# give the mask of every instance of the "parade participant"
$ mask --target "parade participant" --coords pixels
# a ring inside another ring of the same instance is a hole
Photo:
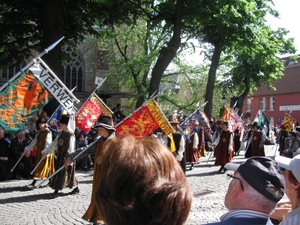
[[[278,150],[280,154],[281,155],[283,156],[284,155],[283,151],[287,148],[286,147],[285,141],[287,137],[288,139],[288,132],[287,132],[285,127],[284,125],[280,125],[280,130],[276,139],[276,143],[279,144],[279,148]]]
[[[226,172],[226,168],[223,166],[227,163],[232,161],[233,147],[233,135],[231,131],[229,131],[229,125],[228,121],[224,121],[222,125],[223,129],[221,133],[218,137],[212,144],[213,147],[216,148],[216,154],[215,165],[221,165],[221,166],[218,172],[219,173],[224,172],[222,173]]]
[[[186,164],[190,164],[190,170],[192,170],[194,166],[195,163],[199,163],[199,154],[198,150],[199,140],[197,132],[193,132],[193,134],[191,135],[189,140],[186,139],[185,142],[185,146]]]
[[[251,147],[251,156],[265,156],[264,145],[265,140],[263,132],[260,130],[259,130],[260,128],[257,123],[258,122],[254,122],[252,126],[253,128],[253,135],[252,139],[250,143]]]
[[[223,121],[219,120],[218,119],[215,123],[215,130],[213,135],[212,136],[211,141],[212,143],[218,138],[221,133],[223,129],[222,127]],[[213,148],[214,154],[215,157],[216,155],[216,151],[215,147],[214,147],[211,145],[214,149]]]
[[[77,150],[76,152],[69,154],[65,162],[65,167],[69,166],[74,158],[78,156],[78,159],[83,158],[89,155],[93,154],[95,155],[94,160],[94,167],[93,184],[92,188],[91,201],[89,206],[82,218],[94,224],[100,224],[103,218],[100,216],[96,207],[95,197],[96,191],[98,188],[100,178],[102,175],[102,170],[103,156],[102,156],[105,145],[111,141],[116,141],[115,133],[115,129],[113,126],[112,119],[107,116],[100,116],[94,128],[96,128],[100,136],[93,145],[89,146],[88,149]]]
[[[247,158],[251,157],[252,152],[251,154],[252,149],[251,148],[251,144],[253,137],[253,129],[252,124],[248,124],[247,128],[247,132],[243,140],[243,142],[246,142],[245,153],[245,158]]]
[[[183,225],[189,214],[192,201],[192,193],[182,170],[169,150],[164,146],[151,137],[138,140],[131,136],[129,136],[116,142],[112,142],[105,147],[103,156],[102,171],[97,192],[95,198],[99,212],[103,217],[105,224],[110,225],[118,224],[135,225],[152,225],[156,224],[167,225]]]
[[[13,166],[13,162],[14,162],[10,154],[10,143],[6,140],[5,136],[5,132],[3,128],[1,126],[0,128],[0,181],[1,181],[13,178],[13,173],[10,171]]]
[[[297,155],[292,159],[285,157],[281,156],[277,156],[276,155],[275,160],[279,165],[282,168],[285,181],[285,193],[289,200],[291,204],[291,211],[287,212],[288,213],[283,216],[283,221],[279,224],[282,225],[298,225],[300,220],[300,155]]]
[[[270,215],[275,208],[277,203],[284,195],[284,178],[277,163],[273,160],[269,158],[260,156],[261,157],[252,157],[246,160],[244,163],[240,164],[229,163],[225,165],[225,168],[229,170],[235,171],[233,175],[227,174],[228,178],[232,178],[225,197],[224,204],[229,211],[220,217],[220,222],[214,223],[209,223],[212,225],[251,225],[255,224],[264,225],[271,225],[273,224],[270,219]]]
[[[241,140],[240,142],[241,134],[241,124],[238,124],[238,125],[234,132],[234,155],[237,155],[240,149],[241,145]]]
[[[20,130],[16,132],[16,136],[11,142],[11,153],[14,160],[17,163],[21,156],[22,157],[20,162],[18,164],[14,170],[16,178],[20,180],[21,179],[29,179],[31,178],[30,171],[31,171],[30,164],[30,160],[29,155],[25,155],[26,152],[24,152],[25,147],[29,145],[29,139],[27,139],[25,135],[25,131],[21,129],[22,130]]]
[[[51,149],[44,149],[42,152],[43,155],[47,155],[54,151],[56,152],[56,157],[57,157],[55,165],[55,169],[57,170],[62,167],[68,154],[75,151],[75,137],[73,133],[68,130],[69,117],[63,114],[59,122],[59,128],[61,131],[58,138],[55,142],[55,147]],[[58,197],[58,192],[65,188],[74,188],[70,194],[75,194],[79,193],[78,182],[75,176],[75,170],[76,166],[75,162],[64,169],[60,171],[53,177],[51,182],[48,183],[50,187],[55,190],[53,194],[50,195],[50,198],[54,198]]]
[[[175,131],[173,134],[173,137],[175,145],[176,150],[175,150],[174,154],[177,160],[180,164],[185,174],[186,170],[186,164],[185,145],[185,141],[184,136],[179,130],[179,122],[177,121],[169,121]],[[171,141],[169,137],[168,139],[167,145],[169,149],[171,145]]]
[[[53,173],[54,173],[55,169],[54,164],[54,152],[51,153],[45,157],[43,157],[42,152],[43,150],[49,146],[52,142],[52,133],[48,127],[47,128],[47,123],[46,119],[42,118],[40,118],[37,122],[39,129],[37,136],[30,144],[30,145],[25,148],[25,151],[31,151],[34,146],[36,146],[36,163],[41,163],[35,169],[33,176],[34,179],[32,183],[27,186],[27,187],[31,189],[35,188],[36,181],[46,178]]]
[[[290,147],[284,150],[283,151],[284,156],[291,158],[293,158],[296,154],[297,149],[300,147],[300,139],[297,134],[296,132],[291,132],[290,135],[291,138],[290,143]]]

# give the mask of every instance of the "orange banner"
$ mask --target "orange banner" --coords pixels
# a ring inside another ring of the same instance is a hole
[[[286,131],[291,132],[293,128],[293,124],[294,118],[290,115],[287,113],[285,113],[285,118],[284,116],[283,124],[286,128]]]

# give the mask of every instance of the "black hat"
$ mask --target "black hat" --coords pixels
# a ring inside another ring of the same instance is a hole
[[[259,129],[260,127],[257,122],[253,122],[252,126],[253,128],[256,127]]]
[[[223,121],[223,125],[229,126],[229,125],[228,121]]]
[[[101,127],[102,127],[108,130],[112,130],[115,131],[115,128],[113,126],[112,118],[108,116],[100,116],[98,120],[98,121],[94,127],[94,128]]]
[[[62,115],[60,120],[59,123],[62,123],[68,125],[69,120],[69,116],[65,115]]]
[[[285,184],[284,178],[281,172],[278,164],[273,160],[266,157],[259,156],[255,157],[251,157],[242,164],[228,163],[224,167],[229,170],[237,171],[248,184],[258,192],[265,197],[273,202],[277,202],[283,197]]]
[[[40,123],[47,123],[46,119],[44,118],[39,118],[37,121],[38,125]]]

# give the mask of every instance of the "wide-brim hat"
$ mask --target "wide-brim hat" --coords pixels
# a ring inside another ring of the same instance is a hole
[[[170,121],[168,122],[172,125],[178,125],[179,123],[179,121]]]
[[[114,131],[116,130],[113,126],[112,118],[108,116],[100,116],[97,123],[93,126],[95,127],[93,128],[102,127],[108,130],[112,130]]]
[[[229,126],[229,122],[227,121],[223,121],[223,123],[221,124],[228,126]]]

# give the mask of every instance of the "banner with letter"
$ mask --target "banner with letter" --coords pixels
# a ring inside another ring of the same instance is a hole
[[[124,137],[127,135],[131,135],[137,138],[143,138],[150,135],[154,131],[159,128],[167,135],[171,134],[174,130],[162,111],[153,98],[147,104],[142,106],[127,119],[124,120],[121,124],[116,127],[116,131],[119,137]]]

